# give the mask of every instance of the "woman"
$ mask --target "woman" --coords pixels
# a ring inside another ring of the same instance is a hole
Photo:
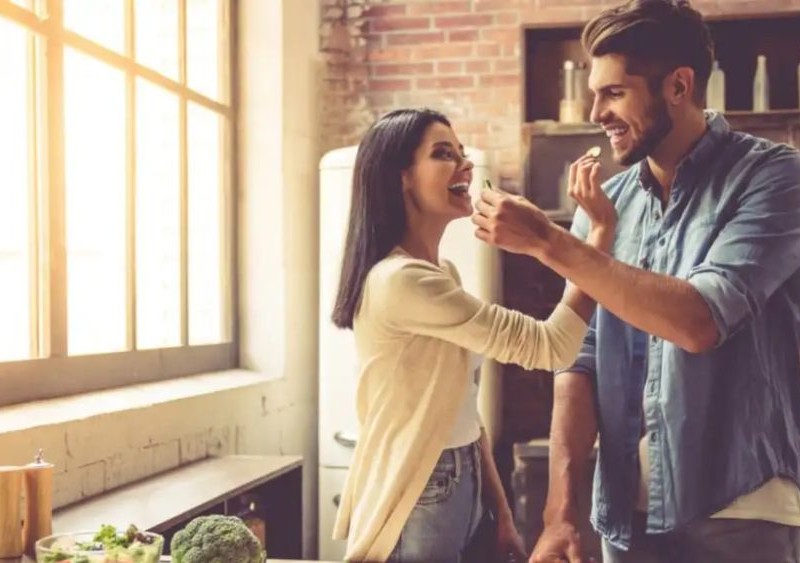
[[[334,532],[336,538],[348,537],[347,561],[457,562],[470,560],[469,545],[486,507],[497,516],[497,554],[525,558],[477,410],[477,382],[473,376],[482,356],[529,368],[551,369],[568,366],[576,357],[595,304],[573,287],[568,287],[562,302],[545,322],[481,301],[463,291],[455,266],[438,256],[439,244],[447,223],[473,213],[469,192],[473,169],[445,116],[431,110],[404,109],[389,113],[374,124],[360,143],[355,164],[350,219],[340,284],[332,320],[339,328],[353,328],[361,367],[356,404],[360,427],[359,439],[342,496]],[[609,246],[617,216],[606,197],[594,197],[590,214],[594,221],[590,241],[597,246]],[[597,171],[593,160],[584,164],[585,171]]]

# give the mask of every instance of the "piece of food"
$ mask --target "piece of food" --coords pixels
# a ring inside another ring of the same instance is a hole
[[[171,542],[171,556],[174,563],[261,563],[266,559],[266,554],[257,538],[241,519],[233,516],[211,515],[196,517],[182,530],[175,534]]]
[[[597,159],[601,154],[602,150],[600,146],[593,146],[588,150],[586,154],[591,157]]]
[[[485,179],[485,185],[486,189],[493,190],[494,190],[493,186],[490,180],[488,179],[489,178]]]

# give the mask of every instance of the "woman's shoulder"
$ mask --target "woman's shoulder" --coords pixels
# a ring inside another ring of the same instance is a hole
[[[446,268],[439,267],[425,260],[418,259],[399,252],[393,252],[375,264],[368,275],[367,280],[367,285],[372,287],[381,286],[398,289],[418,283],[422,279],[437,276],[447,275],[451,271]]]

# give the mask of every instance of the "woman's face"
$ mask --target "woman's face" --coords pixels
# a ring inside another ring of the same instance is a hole
[[[408,209],[427,217],[434,217],[447,220],[470,216],[473,210],[469,190],[472,179],[473,163],[465,158],[462,146],[451,128],[439,122],[434,122],[427,129],[419,146],[415,151],[413,164],[403,174],[404,198]]]

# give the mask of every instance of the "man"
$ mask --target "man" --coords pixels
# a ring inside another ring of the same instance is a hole
[[[595,95],[591,118],[608,132],[615,161],[631,166],[599,188],[596,163],[584,156],[571,167],[570,192],[577,197],[608,197],[617,209],[618,223],[612,256],[597,252],[582,242],[589,221],[583,212],[576,213],[571,237],[521,197],[486,190],[473,218],[479,238],[509,251],[533,256],[596,299],[598,308],[576,365],[557,375],[550,447],[550,478],[543,533],[529,561],[583,561],[576,523],[575,493],[599,431],[599,448],[591,520],[603,538],[604,563],[629,562],[711,563],[800,561],[800,311],[800,155],[788,147],[732,131],[722,116],[702,110],[714,49],[701,16],[684,1],[635,0],[606,11],[587,24],[581,41],[593,60],[589,84]]]

